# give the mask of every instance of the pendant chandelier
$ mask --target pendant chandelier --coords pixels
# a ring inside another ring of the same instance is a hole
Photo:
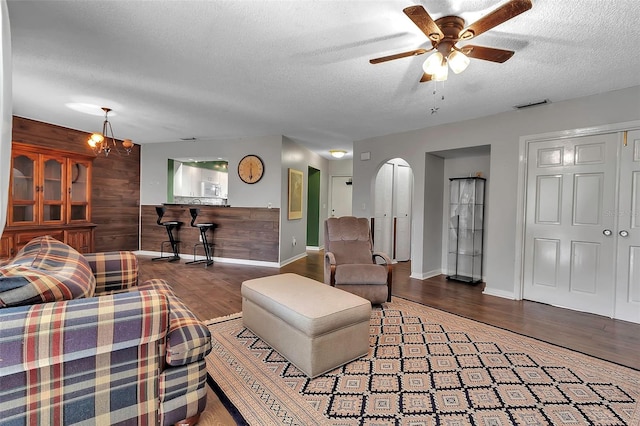
[[[108,114],[112,109],[103,106],[102,109],[105,113],[105,116],[101,133],[93,133],[89,138],[87,142],[94,152],[95,155],[103,154],[106,158],[114,149],[120,156],[125,154],[129,155],[134,145],[130,139],[124,139],[121,143],[122,150],[120,149],[114,136],[111,124],[108,120]]]

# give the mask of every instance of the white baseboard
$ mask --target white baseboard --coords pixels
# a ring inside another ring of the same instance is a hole
[[[508,299],[512,300],[516,300],[516,298],[514,292],[490,288],[489,287],[485,287],[484,291],[483,289],[483,294],[499,297]]]
[[[243,259],[217,257],[213,257],[214,262],[246,265],[253,266],[259,266],[279,268],[281,265],[277,262],[270,262],[253,260]],[[134,251],[134,254],[138,255],[156,257],[160,257],[160,252],[148,251]],[[180,258],[184,260],[190,261],[194,260],[193,255],[184,254],[180,254]],[[196,260],[202,260],[206,259],[205,256],[196,256]],[[164,255],[166,256],[166,252]]]
[[[409,278],[412,278],[421,280],[425,280],[442,274],[442,270],[431,270],[433,271],[429,271],[422,273],[412,273]]]
[[[320,251],[324,249],[324,247],[322,246],[306,246],[306,250],[309,251]]]
[[[279,267],[281,267],[298,260],[308,256],[307,255],[306,252],[305,252],[281,262],[280,261]]]

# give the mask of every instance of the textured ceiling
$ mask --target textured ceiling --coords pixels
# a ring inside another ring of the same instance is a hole
[[[115,136],[143,144],[193,138],[212,141],[255,136],[283,134],[326,157],[330,148],[352,149],[352,141],[498,113],[517,105],[548,99],[553,102],[640,85],[639,31],[640,3],[636,0],[535,0],[532,9],[472,40],[473,44],[513,50],[517,53],[504,65],[473,59],[467,70],[443,83],[419,83],[426,54],[371,66],[368,59],[429,46],[426,36],[401,12],[408,5],[422,4],[434,19],[451,14],[463,17],[468,25],[505,2],[492,0],[353,1],[243,1],[7,1],[12,32],[14,114],[85,131],[94,131],[100,127],[102,111],[94,106],[93,115],[66,107],[70,103],[110,107]]]

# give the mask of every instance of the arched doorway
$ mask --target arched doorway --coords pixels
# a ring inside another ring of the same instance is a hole
[[[394,158],[382,164],[375,178],[374,191],[374,215],[372,223],[374,244],[374,249],[388,254],[393,260],[400,261],[411,260],[411,208],[413,188],[413,173],[408,163],[400,158]]]

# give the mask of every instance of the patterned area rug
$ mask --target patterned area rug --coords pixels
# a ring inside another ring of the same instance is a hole
[[[281,356],[243,326],[240,313],[208,322],[213,338],[213,351],[207,358],[207,369],[224,401],[227,397],[243,418],[238,422],[253,425],[546,425],[640,425],[640,372],[504,330],[395,297],[392,302],[372,311],[370,331],[370,350],[367,356],[313,379],[309,379]]]

